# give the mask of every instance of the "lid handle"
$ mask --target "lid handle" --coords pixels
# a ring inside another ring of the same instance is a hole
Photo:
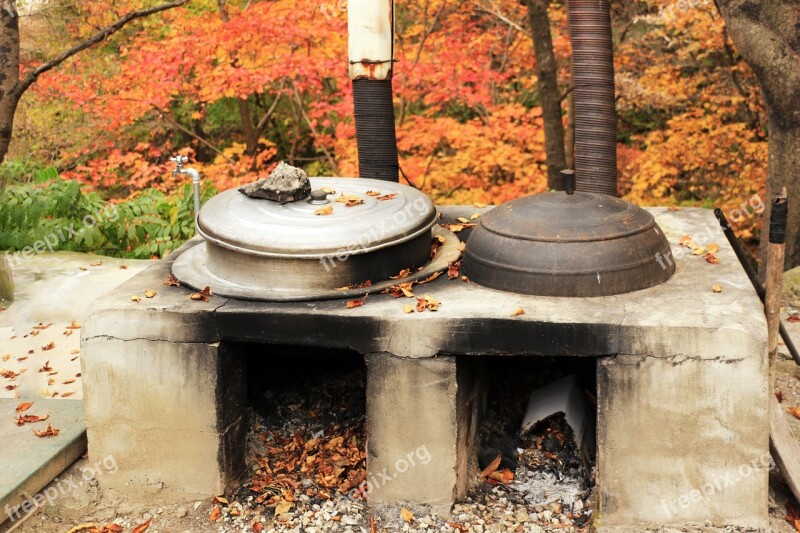
[[[574,195],[576,186],[576,182],[575,171],[570,169],[571,170],[562,170],[561,173],[563,179],[564,187],[565,191],[567,195]]]

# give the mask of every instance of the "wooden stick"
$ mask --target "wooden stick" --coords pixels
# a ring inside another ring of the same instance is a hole
[[[770,222],[767,267],[765,309],[768,326],[768,342],[770,358],[774,358],[777,352],[779,334],[781,299],[781,291],[782,277],[784,270],[785,240],[786,225],[788,209],[787,192],[785,188],[773,201]]]

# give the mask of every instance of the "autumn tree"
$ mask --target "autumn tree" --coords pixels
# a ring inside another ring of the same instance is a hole
[[[537,84],[543,115],[548,173],[548,189],[563,190],[563,185],[560,172],[566,168],[565,138],[561,102],[561,95],[558,85],[558,67],[553,47],[548,10],[549,0],[526,0],[529,21],[533,42],[536,60]]]
[[[767,198],[771,199],[785,187],[789,193],[789,216],[787,228],[785,267],[790,268],[800,265],[800,0],[766,0],[758,2],[747,0],[717,0],[720,11],[726,22],[729,35],[757,77],[766,106],[769,132],[769,160],[767,186]],[[762,273],[765,265],[764,256],[767,239],[761,239]],[[767,235],[769,219],[768,210],[765,214],[762,235]]]
[[[54,58],[32,69],[20,76],[20,35],[19,14],[15,1],[5,2],[0,10],[0,163],[4,160],[10,145],[16,111],[23,94],[38,80],[41,75],[55,68],[68,59],[101,42],[122,29],[131,21],[184,5],[189,0],[179,0],[149,8],[132,11]]]

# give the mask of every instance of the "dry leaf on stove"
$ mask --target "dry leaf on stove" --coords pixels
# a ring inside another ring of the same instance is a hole
[[[13,371],[5,369],[1,370],[0,371],[0,377],[2,377],[8,379],[13,379],[19,375],[19,374]]]
[[[371,197],[379,196],[381,195],[380,191],[371,190],[367,190],[365,194],[368,196],[373,196]]]
[[[92,263],[91,262],[89,266],[94,267],[100,266],[104,263],[102,262],[104,261],[100,260],[99,261]]]
[[[47,437],[56,436],[59,434],[60,430],[53,428],[49,423],[47,428],[41,431],[33,430],[34,434],[38,437]]]
[[[422,312],[426,310],[435,311],[439,311],[440,302],[436,300],[427,294],[417,298],[417,303],[416,308],[417,312]]]
[[[457,261],[449,264],[448,267],[448,272],[447,274],[449,279],[455,279],[459,277],[459,273],[461,266],[461,261]]]
[[[210,287],[206,287],[199,293],[194,293],[190,296],[191,300],[209,302],[209,297],[213,295],[211,291]]]
[[[787,409],[789,413],[793,415],[795,418],[800,419],[800,408],[796,407],[790,407]]]
[[[387,293],[391,295],[396,298],[405,297],[409,298],[414,297],[414,293],[412,292],[412,288],[415,282],[407,282],[395,285],[383,291],[383,293]]]
[[[52,367],[49,366],[49,359],[39,370],[40,373],[49,372],[53,371]]]
[[[220,506],[216,505],[212,510],[209,516],[209,521],[213,522],[217,521],[220,517],[222,512]]]
[[[712,291],[715,293],[721,293],[723,289],[721,285],[715,285],[713,286],[712,287]]]
[[[364,199],[356,195],[344,195],[339,196],[335,201],[339,203],[345,203],[346,207],[350,207],[364,203]]]
[[[464,224],[470,224],[469,219],[468,219],[464,217],[459,217],[458,216],[457,221]]]
[[[719,251],[719,246],[716,244],[713,243],[708,246],[708,253],[715,254]]]
[[[335,190],[328,186],[324,186],[321,190],[329,195],[334,194],[337,192]]]
[[[72,321],[69,326],[66,327],[66,329],[74,330],[82,328],[80,323],[76,321]]]
[[[488,475],[488,479],[496,481],[503,484],[507,484],[511,483],[514,479],[514,474],[511,470],[507,469],[502,470],[493,472]]]
[[[411,271],[410,269],[403,269],[395,276],[390,276],[390,279],[399,279],[407,277],[410,275]]]
[[[403,312],[407,314],[415,312],[414,311],[414,307],[410,305],[405,305],[403,308]]]
[[[378,202],[379,201],[387,201],[393,199],[397,196],[397,193],[390,193],[392,194],[388,194],[381,196],[377,197]]]
[[[689,248],[690,248],[693,243],[694,245],[694,243],[691,237],[687,235],[684,235],[679,238],[679,245]]]
[[[346,303],[346,308],[354,308],[358,307],[363,306],[366,300],[368,295],[366,295],[363,297],[364,298],[351,300]]]
[[[334,290],[341,291],[350,290],[354,289],[363,288],[367,288],[372,286],[371,280],[367,280],[360,283],[351,283],[344,287],[337,288]]]
[[[518,316],[523,315],[525,314],[525,310],[522,308],[517,308],[511,315],[511,317],[514,317]]]
[[[416,282],[418,284],[425,284],[435,280],[436,279],[441,275],[441,272],[436,271],[438,272],[435,272],[430,276],[420,281]]]
[[[333,205],[329,205],[322,208],[320,208],[314,211],[314,215],[320,216],[324,216],[331,215],[333,212]]]
[[[65,336],[69,336],[73,334],[73,331],[71,330],[65,330],[62,334]]]
[[[62,397],[68,397],[73,395],[76,393],[73,391],[68,391],[61,394]]]
[[[69,379],[64,381],[61,383],[65,385],[75,383],[76,380],[74,379]]]
[[[152,517],[145,522],[137,526],[133,529],[131,533],[142,533],[148,529],[152,522]]]
[[[154,290],[146,290],[144,293],[145,297],[149,299],[155,297],[157,294],[158,293]]]
[[[52,326],[52,323],[45,324],[41,323],[37,324],[39,325],[34,326],[34,329],[37,330],[43,330],[47,329]]]
[[[481,214],[479,213],[474,213],[470,218],[470,220],[476,220],[480,218],[481,216]]]
[[[6,385],[5,388],[5,390],[12,391],[19,387],[17,386],[19,385]]]
[[[171,274],[170,274],[167,279],[163,284],[167,286],[169,286],[180,287],[181,285],[179,281]]]
[[[18,413],[22,413],[28,410],[32,406],[34,402],[24,402],[19,404],[16,408],[16,412]]]
[[[136,303],[140,302],[141,301],[141,297],[135,295],[130,297],[130,300]]]
[[[704,256],[705,260],[709,263],[713,265],[718,264],[719,260],[714,254],[710,253],[706,253]]]
[[[14,419],[17,426],[22,426],[26,424],[41,422],[46,420],[49,418],[49,414],[45,414],[44,416],[32,415],[21,415]]]
[[[414,516],[412,512],[405,508],[401,508],[401,516],[405,522],[409,523],[414,520]]]

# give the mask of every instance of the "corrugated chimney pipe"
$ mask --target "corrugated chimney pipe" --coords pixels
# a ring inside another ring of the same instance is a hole
[[[569,0],[570,31],[573,50],[572,76],[574,85],[575,135],[575,163],[577,190],[617,196],[616,139],[616,112],[612,33],[609,0]]]
[[[350,76],[353,81],[353,88],[360,177],[386,180],[395,182],[399,181],[399,170],[393,101],[392,80],[394,29],[394,0],[349,0],[348,15]]]

